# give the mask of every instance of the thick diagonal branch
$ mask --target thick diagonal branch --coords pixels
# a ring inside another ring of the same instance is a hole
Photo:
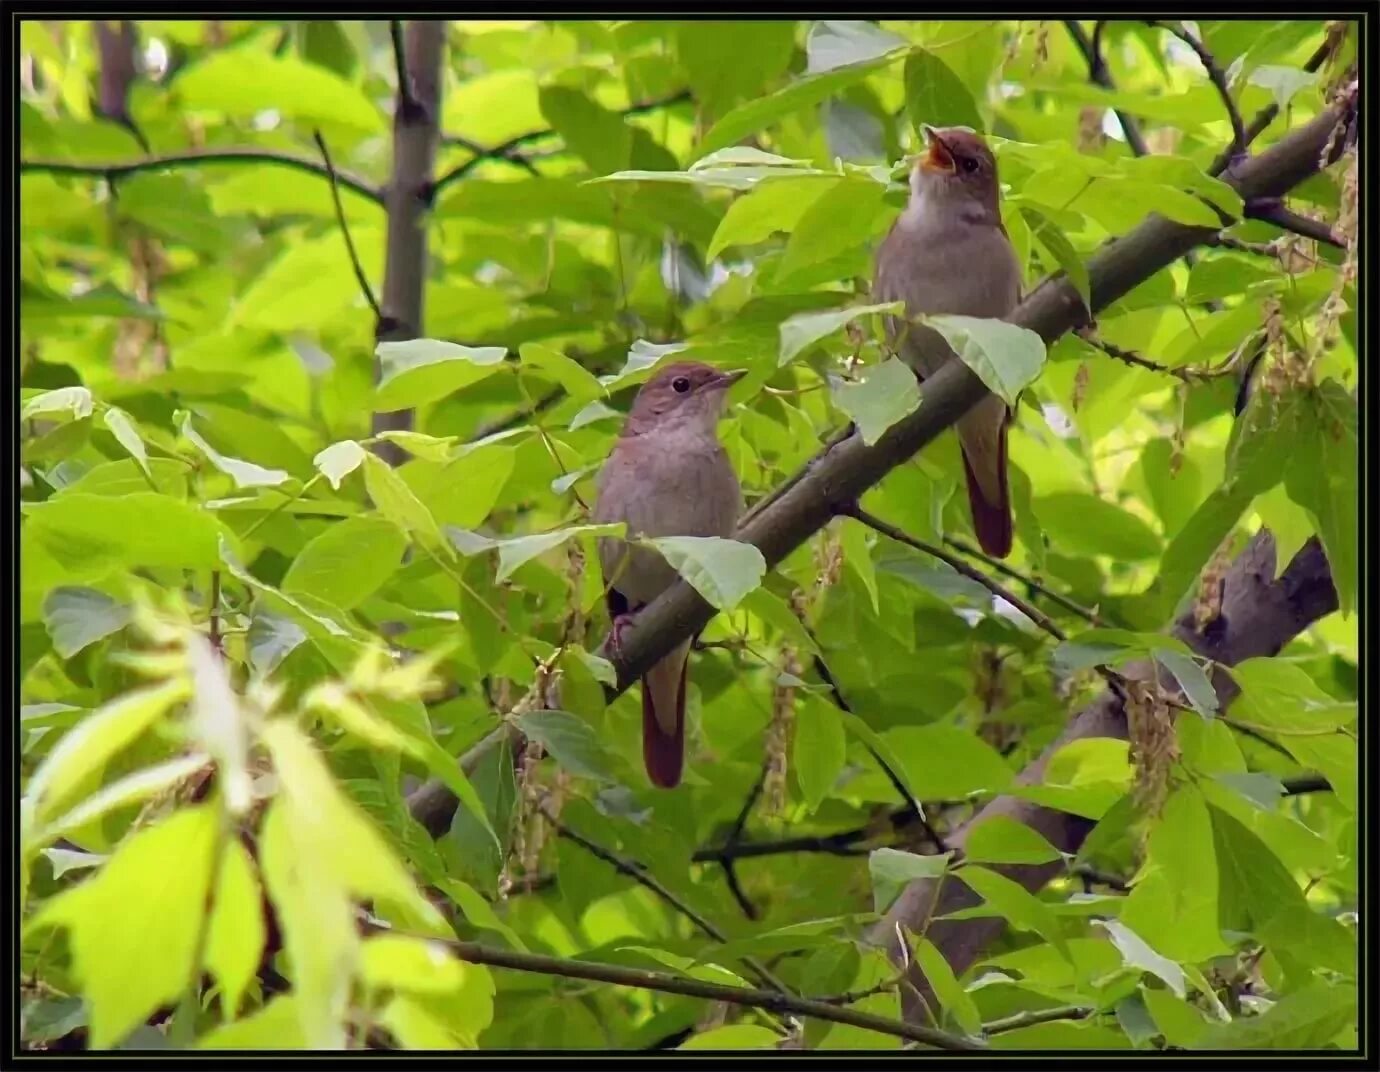
[[[856,433],[825,448],[764,507],[756,512],[737,530],[736,538],[759,548],[769,566],[776,564],[836,516],[838,507],[854,501],[896,467],[933,440],[988,394],[983,382],[961,362],[952,362],[928,380],[920,407],[868,446]],[[1152,215],[1143,224],[1098,252],[1088,263],[1092,312],[1098,312],[1156,272],[1215,235],[1215,229],[1186,226]],[[681,580],[643,610],[621,641],[615,694],[625,690],[677,644],[703,629],[716,612],[691,586]],[[1332,107],[1258,156],[1246,161],[1227,179],[1245,199],[1282,195],[1315,172],[1334,127],[1343,116],[1341,107]],[[1036,332],[1049,343],[1087,320],[1081,297],[1070,283],[1057,277],[1036,288],[1007,319]],[[454,798],[437,782],[429,782],[408,800],[413,814],[431,829],[444,828],[454,808]],[[505,725],[470,751],[480,754],[513,730]]]

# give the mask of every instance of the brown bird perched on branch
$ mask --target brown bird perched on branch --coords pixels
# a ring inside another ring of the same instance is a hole
[[[928,150],[916,161],[910,176],[911,200],[878,250],[873,295],[878,302],[904,301],[908,317],[924,314],[945,314],[987,318],[1005,318],[1020,301],[1021,268],[1001,220],[999,188],[995,158],[981,136],[961,128],[938,129],[924,126]],[[957,421],[974,528],[984,552],[1005,558],[1012,545],[1012,518],[1007,481],[1007,427],[1011,414],[1002,399],[994,395],[985,398]],[[930,328],[888,316],[887,331],[890,341],[922,380],[956,357],[942,336]]]
[[[638,393],[617,443],[600,472],[593,517],[596,522],[626,522],[628,537],[694,536],[731,537],[742,506],[740,485],[716,433],[729,387],[743,376],[742,371],[726,373],[700,363],[680,362],[659,369]],[[670,789],[679,783],[683,767],[686,672],[692,640],[687,640],[647,671],[642,681],[643,751],[647,774],[655,785]],[[674,583],[678,574],[654,549],[632,546],[620,539],[604,538],[599,541],[600,560],[608,590],[608,604],[612,625],[610,640],[614,650],[633,615]]]

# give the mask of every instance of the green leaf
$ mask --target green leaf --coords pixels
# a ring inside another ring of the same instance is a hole
[[[83,830],[110,813],[148,800],[171,791],[192,775],[207,766],[210,758],[202,752],[193,754],[144,768],[110,783],[46,824],[33,835],[32,845],[53,842]]]
[[[736,1024],[717,1028],[693,1035],[676,1049],[683,1051],[710,1050],[714,1052],[776,1048],[783,1038],[769,1028],[753,1024]]]
[[[243,997],[256,973],[265,940],[261,892],[248,851],[238,839],[230,839],[225,846],[207,934],[205,958],[207,967],[219,982],[223,998],[223,1007],[231,1016],[236,1013]]]
[[[1177,997],[1165,990],[1141,985],[1139,992],[1159,1031],[1169,1045],[1187,1049],[1198,1049],[1198,1041],[1210,1024],[1202,1014],[1185,1000]]]
[[[403,935],[379,934],[366,939],[361,948],[361,979],[370,987],[381,990],[398,990],[422,993],[444,993],[456,991],[461,987],[466,966],[452,956],[446,947],[436,942]]]
[[[578,90],[567,86],[550,85],[541,88],[539,97],[542,114],[572,152],[581,158],[592,172],[603,175],[628,166],[632,155],[633,130],[618,113],[606,109]]]
[[[60,413],[66,413],[72,420],[79,420],[91,416],[93,409],[93,399],[89,390],[81,386],[68,386],[44,392],[31,398],[22,405],[20,412],[20,420],[30,420],[41,416]]]
[[[364,463],[366,452],[357,441],[347,440],[332,444],[317,453],[313,459],[313,463],[320,473],[326,477],[333,489],[338,490],[344,478]]]
[[[1342,615],[1350,614],[1355,602],[1358,577],[1358,460],[1360,453],[1357,425],[1357,403],[1337,381],[1327,381],[1308,394],[1306,412],[1301,416],[1299,432],[1285,477],[1285,485],[1291,499],[1307,510],[1314,519],[1330,567]]]
[[[777,367],[785,366],[807,347],[825,337],[832,334],[859,317],[875,313],[903,313],[903,303],[886,303],[874,305],[857,306],[824,312],[798,314],[782,322],[779,329],[780,345]]]
[[[981,820],[970,829],[964,844],[965,859],[978,863],[1021,864],[1039,864],[1062,859],[1062,854],[1032,827],[1006,816],[995,815]]]
[[[908,47],[909,43],[906,39],[861,20],[840,21],[822,20],[813,25],[806,41],[807,72],[812,75],[884,57],[898,49]]]
[[[919,408],[921,396],[920,388],[913,372],[897,358],[893,357],[867,369],[865,379],[857,382],[850,382],[831,377],[830,393],[834,403],[856,423],[867,445],[874,445],[889,428]]]
[[[961,798],[980,791],[999,791],[1007,787],[1013,776],[1011,769],[997,751],[973,733],[955,726],[935,723],[921,726],[904,726],[888,730],[884,736],[894,754],[900,761],[906,782],[916,799],[928,800]]]
[[[711,604],[721,610],[733,610],[750,593],[759,586],[766,571],[766,563],[760,551],[754,546],[734,540],[711,537],[672,536],[668,537],[645,537],[635,541],[652,547],[662,554],[668,563]]]
[[[113,406],[106,409],[102,416],[103,423],[124,449],[129,452],[141,469],[152,478],[149,461],[144,443],[133,420],[122,410]]]
[[[261,1009],[241,1019],[217,1026],[197,1041],[196,1048],[204,1050],[299,1050],[309,1048],[303,1030],[302,1014],[297,996],[292,993],[276,995]]]
[[[1219,899],[1219,921],[1222,929],[1249,933],[1262,931],[1278,914],[1298,908],[1309,910],[1301,890],[1281,861],[1257,835],[1238,820],[1215,806],[1207,805],[1220,878]]]
[[[545,710],[525,713],[516,719],[522,732],[540,744],[560,765],[578,776],[591,778],[601,782],[617,784],[618,779],[614,773],[616,762],[588,724],[576,716],[562,711]]]
[[[403,409],[433,402],[487,378],[502,366],[508,350],[500,346],[472,347],[434,339],[415,339],[403,342],[381,342],[375,351],[383,369],[375,400],[375,409],[384,411]]]
[[[1318,84],[1319,74],[1292,67],[1265,65],[1254,69],[1247,78],[1248,84],[1262,87],[1270,91],[1277,108],[1283,111],[1298,92],[1306,87]]]
[[[963,1031],[972,1036],[979,1035],[982,1027],[981,1016],[973,998],[956,977],[946,958],[928,938],[918,937],[913,944],[912,951],[916,962],[922,971],[937,999]]]
[[[1093,925],[1105,929],[1128,967],[1148,972],[1159,978],[1182,1000],[1186,992],[1184,974],[1179,965],[1157,953],[1129,928],[1117,920],[1097,920],[1092,921]]]
[[[91,1047],[110,1049],[163,1004],[178,998],[188,985],[205,908],[218,816],[214,807],[184,807],[162,822],[134,833],[93,878],[48,901],[30,926],[55,925],[67,927],[74,971],[91,1010]]]
[[[390,521],[425,547],[449,553],[449,548],[433,516],[402,479],[388,464],[372,454],[366,454],[363,460],[366,491],[381,513]]]
[[[621,536],[625,530],[624,524],[620,523],[574,526],[512,539],[492,541],[499,551],[499,564],[495,579],[501,583],[527,562],[567,542],[572,538],[584,536]],[[452,530],[453,536],[458,530]]]
[[[603,386],[595,376],[573,359],[550,347],[537,343],[523,343],[519,349],[520,360],[523,366],[534,368],[548,378],[555,380],[571,398],[582,400],[602,397],[605,393]]]
[[[895,849],[883,848],[872,851],[868,858],[869,872],[872,882],[874,911],[884,913],[909,882],[923,879],[935,879],[945,874],[952,853],[929,855],[920,855]]]
[[[1049,259],[1061,269],[1080,295],[1086,308],[1091,308],[1090,282],[1085,264],[1064,233],[1047,215],[1033,208],[1022,206],[1019,212],[1028,225],[1032,237]]]
[[[355,608],[386,583],[400,568],[406,542],[395,524],[378,518],[354,517],[335,522],[310,541],[296,556],[280,586],[286,594],[309,594],[343,610]]]
[[[960,359],[974,371],[988,388],[1015,408],[1020,391],[1037,378],[1045,362],[1046,352],[1043,340],[1033,331],[997,320],[961,316],[925,316],[921,321],[942,335]]]
[[[737,107],[715,123],[698,147],[701,155],[732,145],[787,116],[817,104],[854,85],[900,56],[904,49],[898,48],[877,58],[801,78],[770,94]]]
[[[1253,497],[1251,492],[1232,482],[1216,487],[1189,520],[1170,541],[1161,555],[1158,575],[1151,589],[1159,598],[1162,610],[1161,618],[1172,616],[1179,605],[1196,585],[1204,567],[1218,548],[1235,527]]]
[[[1179,684],[1193,708],[1206,719],[1214,718],[1218,712],[1218,704],[1216,692],[1203,667],[1195,660],[1178,652],[1156,648],[1152,653],[1155,659],[1171,673]]]
[[[763,241],[778,232],[794,230],[810,206],[840,180],[840,176],[815,172],[812,168],[807,177],[779,177],[757,183],[746,193],[734,200],[717,227],[706,253],[706,258],[711,261],[730,246],[749,246]]]
[[[80,786],[87,776],[103,768],[106,762],[154,725],[174,705],[188,698],[190,690],[186,679],[174,679],[160,684],[129,692],[92,712],[60,740],[29,779],[23,802],[36,820],[41,821],[55,814]]]
[[[805,695],[797,707],[792,748],[791,768],[795,773],[808,812],[815,812],[833,788],[842,770],[846,755],[845,735],[836,707],[813,696]]]
[[[1019,930],[1034,931],[1054,945],[1066,960],[1071,956],[1060,923],[1045,904],[1014,881],[999,873],[976,865],[966,865],[954,872],[954,876],[960,879],[982,898],[987,909],[1007,920],[1010,925]]]
[[[868,540],[870,530],[860,522],[850,520],[842,525],[840,533],[845,564],[852,570],[863,584],[868,593],[874,613],[878,613],[880,608],[876,570]]]
[[[25,544],[40,546],[64,567],[68,581],[95,580],[117,567],[133,568],[139,566],[209,570],[219,565],[218,542],[225,530],[206,509],[162,494],[143,492],[118,497],[89,494],[66,493],[30,507],[24,530]]]
[[[455,437],[436,437],[410,431],[396,430],[388,430],[378,433],[377,438],[399,445],[414,457],[442,464],[451,460],[455,445]]]
[[[958,126],[980,131],[984,128],[977,106],[967,88],[949,66],[935,54],[920,48],[913,48],[907,55],[904,72],[905,108],[913,130],[918,133],[923,123],[940,128]]]
[[[278,57],[246,47],[208,52],[205,58],[181,71],[170,87],[184,110],[213,111],[247,119],[269,109],[304,120],[341,124],[371,135],[383,131],[384,117],[360,87],[327,70],[291,56]]]
[[[1255,1017],[1238,1017],[1228,1024],[1214,1024],[1201,1035],[1197,1043],[1198,1049],[1248,1051],[1273,1049],[1286,1050],[1324,1049],[1347,1025],[1357,1023],[1357,990],[1349,985],[1333,986],[1316,979],[1300,989],[1285,994],[1265,1012]]]
[[[792,232],[777,270],[776,283],[782,286],[804,270],[855,249],[880,229],[893,213],[884,202],[887,187],[869,179],[851,177],[834,184],[805,210]]]
[[[64,659],[68,659],[93,643],[122,629],[130,621],[131,609],[102,592],[90,588],[58,587],[51,590],[43,600],[43,619],[55,651]]]
[[[1231,668],[1230,674],[1242,691],[1233,708],[1233,719],[1262,730],[1278,734],[1316,735],[1350,725],[1357,717],[1357,706],[1353,703],[1340,702],[1322,690],[1302,667],[1279,659],[1262,657],[1244,660]]]
[[[708,21],[695,20],[678,23],[675,34],[676,54],[687,75],[696,103],[710,117],[722,115],[725,110],[775,81],[787,68],[794,50],[796,25],[794,21]]]
[[[266,468],[241,459],[226,457],[215,450],[192,427],[190,414],[184,413],[180,425],[181,434],[192,442],[211,462],[214,467],[231,477],[239,489],[276,486],[289,479],[290,475],[286,471]]]
[[[1123,561],[1153,558],[1159,552],[1161,543],[1154,531],[1137,516],[1095,495],[1072,492],[1061,492],[1034,499],[1033,508],[1054,548],[1066,554],[1106,555]]]

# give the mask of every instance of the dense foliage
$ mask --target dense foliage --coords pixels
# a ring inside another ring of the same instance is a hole
[[[849,1010],[945,1031],[930,1041],[1022,1048],[1355,1047],[1357,884],[1356,149],[1290,191],[1285,231],[1209,171],[1234,128],[1191,43],[1201,43],[1241,117],[1279,108],[1250,151],[1280,142],[1344,91],[1356,35],[1315,21],[1076,25],[1013,22],[453,23],[443,26],[438,147],[426,228],[424,318],[409,343],[375,316],[390,238],[400,37],[388,23],[141,22],[129,28],[27,20],[21,24],[20,211],[22,1038],[27,1047],[899,1048],[905,1035],[843,1022]],[[616,695],[588,502],[634,385],[668,355],[744,369],[721,433],[751,505],[794,473],[851,420],[869,441],[918,407],[923,390],[885,351],[869,283],[874,248],[906,201],[905,167],[921,122],[987,131],[1006,187],[1002,216],[1032,287],[1058,271],[1088,297],[1088,257],[1153,214],[1207,228],[1204,244],[1048,347],[1033,333],[986,321],[948,325],[974,372],[1017,404],[1010,451],[1017,543],[1005,576],[976,558],[953,434],[893,469],[860,505],[905,535],[969,564],[968,573],[852,518],[836,518],[773,568],[740,543],[669,549],[680,572],[721,611],[692,659],[687,776],[676,791],[653,790],[642,771],[637,688]],[[1166,627],[1182,616],[1212,630],[1228,563],[1266,526],[1281,570],[1316,535],[1339,605],[1268,656],[1217,669]],[[909,880],[961,882],[978,895],[959,920],[1004,924],[968,965],[920,921],[904,935],[929,1000],[921,1010],[868,930]],[[1016,778],[1109,682],[1124,688],[1131,732],[1069,741],[1030,785]],[[1083,817],[1091,831],[1072,851],[989,809],[945,854],[933,844],[1008,797]],[[832,999],[833,1019],[733,1001],[744,985]],[[420,784],[447,786],[460,807],[434,840],[407,804]],[[390,466],[370,413],[413,408],[413,429],[384,433],[402,464]],[[974,567],[1035,608],[1039,623],[968,574]],[[721,985],[718,1003],[664,985],[667,979]],[[1012,865],[1052,865],[1053,881],[1021,885]],[[624,968],[622,987],[581,971]]]

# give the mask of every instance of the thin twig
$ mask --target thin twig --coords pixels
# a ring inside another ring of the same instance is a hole
[[[1291,233],[1338,248],[1346,249],[1345,244],[1326,223],[1308,218],[1288,209],[1277,199],[1261,199],[1245,204],[1245,214],[1247,218],[1269,223]]]
[[[945,1032],[823,1002],[775,991],[710,983],[691,977],[569,958],[562,958],[498,948],[477,942],[427,938],[445,945],[462,961],[489,966],[677,994],[785,1014],[794,1014],[853,1026],[922,1043],[944,1050],[982,1050],[982,1043]]]
[[[1087,1006],[1070,1005],[1023,1012],[983,1024],[983,1033],[989,1036],[1047,1022],[1066,1020],[1078,1020],[1085,1019],[1094,1014],[1096,1010]]]
[[[224,164],[274,164],[329,178],[328,169],[312,160],[280,151],[240,147],[217,149],[196,149],[151,156],[137,160],[114,163],[82,163],[36,159],[20,160],[20,172],[102,177],[109,181],[140,172]],[[340,184],[378,204],[383,204],[383,191],[364,179],[346,172],[336,172]]]
[[[1110,356],[1127,364],[1172,376],[1186,383],[1202,382],[1224,377],[1234,373],[1252,344],[1264,345],[1264,333],[1258,332],[1249,337],[1239,346],[1219,365],[1210,367],[1192,366],[1167,366],[1147,358],[1134,351],[1117,346],[1101,338],[1093,327],[1075,328],[1075,333],[1086,342]]]
[[[1030,590],[1047,598],[1096,627],[1103,627],[1106,623],[1099,615],[1068,597],[1047,587],[1043,583],[955,537],[945,535],[943,539],[945,544],[962,554],[975,558],[1001,573],[1027,586]]]
[[[431,187],[431,196],[435,196],[447,186],[462,179],[483,162],[491,160],[505,160],[515,163],[519,156],[515,151],[525,145],[558,134],[554,129],[545,128],[518,135],[488,149],[466,145],[473,151],[478,150],[477,154],[437,179]],[[660,99],[635,104],[619,113],[625,118],[690,100],[691,95],[687,89]],[[447,140],[456,140],[454,136],[447,136]]]
[[[626,858],[594,842],[584,835],[563,824],[543,802],[539,807],[539,811],[558,833],[652,892],[684,916],[715,941],[726,944],[729,940],[727,935],[666,887],[641,864]],[[763,982],[782,993],[790,993],[789,989],[766,968],[753,958],[745,956],[741,958]]]
[[[406,59],[406,55],[403,37],[403,26],[401,20],[389,20],[390,36],[396,71],[397,89],[404,113],[410,113],[416,109],[417,103],[413,94]]]
[[[1017,609],[1037,626],[1059,641],[1067,640],[1067,634],[1047,616],[1014,593],[963,560],[939,547],[914,538],[898,528],[872,515],[854,503],[840,511],[845,515],[855,519],[885,536],[943,561],[964,576],[976,582]]]
[[[1232,139],[1227,151],[1233,158],[1245,155],[1250,140],[1238,108],[1232,98],[1225,74],[1208,48],[1183,25],[1166,21],[1148,20],[1148,25],[1168,31],[1189,47],[1199,59],[1221,99],[1233,132]]]
[[[324,164],[330,179],[330,186],[337,222],[342,232],[350,262],[361,290],[375,317],[376,323],[382,319],[381,309],[368,280],[353,242],[340,197],[336,172],[326,143],[319,130],[313,130],[313,137],[322,155]]]
[[[1087,62],[1089,69],[1089,77],[1094,83],[1111,92],[1115,92],[1116,87],[1101,53],[1101,38],[1106,20],[1096,22],[1091,41],[1076,20],[1065,20],[1065,27]],[[1114,113],[1120,124],[1127,144],[1137,157],[1149,155],[1150,150],[1136,121],[1126,112],[1113,108]]]
[[[724,848],[727,854],[742,840],[747,821],[753,808],[763,792],[769,765],[764,762],[752,787],[733,823],[724,842]],[[717,861],[722,865],[730,892],[748,919],[756,921],[758,912],[740,885],[732,856],[725,855]]]
[[[219,654],[224,655],[221,627],[220,613],[221,591],[221,571],[215,568],[211,573],[209,603],[209,626],[208,637],[211,647]]]

